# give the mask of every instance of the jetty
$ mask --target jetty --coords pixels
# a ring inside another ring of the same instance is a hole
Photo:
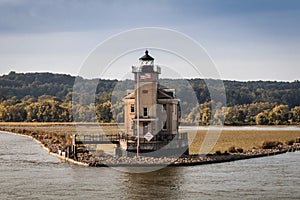
[[[248,150],[244,152],[230,153],[215,154],[199,155],[189,155],[185,154],[179,157],[165,156],[141,156],[137,157],[135,153],[133,156],[124,156],[120,154],[113,156],[107,154],[103,154],[100,156],[95,156],[95,153],[92,151],[84,150],[77,152],[75,157],[78,161],[86,163],[90,166],[97,167],[106,167],[110,166],[119,167],[130,167],[128,166],[136,167],[140,166],[145,167],[165,165],[172,166],[187,166],[209,164],[217,163],[228,162],[245,159],[256,158],[268,156],[272,156],[289,152],[300,151],[300,139],[298,139],[291,145],[285,145],[281,144],[273,148],[268,149],[264,149],[258,148]],[[118,142],[123,139],[130,140],[134,140],[135,138],[131,136],[121,135],[109,135],[106,137],[91,135],[74,135],[74,148],[78,148],[78,146],[86,144],[114,144],[118,145]],[[145,140],[140,143],[147,142],[149,141]]]
[[[63,148],[61,144],[56,142],[52,137],[47,137],[47,133],[42,132],[38,133],[26,130],[22,128],[16,129],[0,128],[3,131],[9,131],[6,133],[14,133],[27,136],[31,138],[35,141],[41,144],[43,148],[47,149],[51,155],[56,156],[64,161],[83,166],[100,167],[107,167],[112,166],[117,167],[130,166],[134,167],[138,166],[145,167],[158,166],[162,165],[167,166],[187,166],[209,164],[228,162],[245,159],[256,158],[268,156],[272,156],[289,152],[300,151],[300,138],[295,139],[294,144],[281,144],[272,148],[267,149],[257,148],[250,149],[244,152],[238,153],[228,153],[200,155],[184,155],[180,157],[153,157],[135,156],[131,157],[125,156],[114,156],[106,154],[96,155],[95,152],[87,150],[79,150],[79,152],[73,152],[72,147]],[[83,142],[96,143],[107,143],[113,141],[117,142],[123,136],[115,136],[107,137],[100,141],[101,136],[89,136],[75,135],[74,140],[76,141],[76,145],[83,145]]]

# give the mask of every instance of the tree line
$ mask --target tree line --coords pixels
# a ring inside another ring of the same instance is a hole
[[[121,122],[123,119],[122,101],[113,100],[116,96],[121,97],[125,95],[127,89],[132,89],[133,85],[133,80],[117,81],[118,80],[87,79],[63,74],[41,73],[19,73],[11,72],[7,75],[0,76],[0,121],[57,122],[86,121],[91,121],[110,122],[117,121]],[[219,102],[211,99],[209,90],[207,85],[217,92],[220,90],[219,85],[220,80],[189,79],[184,81],[169,79],[165,79],[160,82],[171,85],[176,90],[177,96],[181,97],[181,106],[186,111],[182,117],[182,123],[206,125],[216,123],[223,120],[226,125],[252,125],[257,124],[262,125],[299,124],[300,116],[300,82],[252,81],[247,82],[229,81],[224,81],[225,93],[220,95],[226,95],[227,101],[227,105],[223,105]],[[195,92],[197,102],[192,102],[189,93],[191,90]],[[74,82],[76,81],[79,88],[74,89]],[[90,92],[95,92],[93,97]]]
[[[263,102],[248,104],[239,105],[224,107],[220,107],[215,109],[211,109],[211,105],[215,102],[208,102],[203,104],[201,103],[199,107],[195,107],[185,119],[184,117],[183,123],[189,124],[200,125],[210,125],[214,124],[218,125],[221,121],[226,125],[236,126],[247,125],[300,125],[300,106],[296,106],[291,108],[287,105],[273,103]]]

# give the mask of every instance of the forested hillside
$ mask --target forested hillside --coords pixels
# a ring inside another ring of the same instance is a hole
[[[105,122],[109,122],[115,120],[122,121],[122,106],[120,102],[111,102],[112,90],[115,94],[124,95],[125,89],[133,89],[127,87],[132,85],[132,81],[102,80],[94,79],[90,80],[63,74],[41,73],[19,73],[11,72],[7,75],[0,76],[0,121],[73,121],[75,116],[76,121],[93,121],[95,117],[89,114],[88,110],[96,112],[98,121]],[[215,120],[224,113],[226,117],[225,123],[231,125],[262,124],[297,124],[300,120],[300,82],[252,81],[247,82],[229,81],[224,81],[227,101],[227,105],[221,105],[214,101],[211,101],[208,89],[206,84],[210,84],[212,88],[218,90],[214,84],[218,80],[209,80],[195,79],[187,80],[197,96],[197,105],[190,103],[190,95],[187,94],[188,88],[185,80],[177,80],[165,79],[160,82],[167,83],[176,89],[176,93],[181,99],[181,103],[186,111],[182,117],[182,122],[186,123],[201,124],[206,125],[214,122],[210,120],[213,115]],[[91,96],[90,92],[96,84],[96,106],[89,104]],[[73,92],[73,87],[75,79],[81,89]],[[212,103],[221,109],[216,112],[211,111]],[[72,96],[73,98],[73,108],[72,105]]]

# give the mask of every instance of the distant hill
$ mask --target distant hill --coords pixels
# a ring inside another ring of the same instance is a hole
[[[0,121],[10,122],[12,121],[61,122],[80,121],[84,122],[97,121],[104,122],[123,121],[123,108],[122,99],[126,94],[126,89],[133,89],[133,80],[127,80],[124,81],[96,79],[86,79],[63,74],[41,73],[19,73],[11,72],[7,75],[0,76]],[[180,98],[181,118],[181,123],[186,124],[199,124],[203,125],[216,124],[224,121],[226,125],[252,125],[256,124],[263,125],[300,124],[300,82],[252,81],[245,82],[233,81],[223,81],[225,88],[225,92],[222,88],[222,81],[210,79],[192,79],[188,80],[178,79],[161,79],[159,87],[175,88],[177,97]],[[226,94],[227,104],[222,103],[221,99],[225,97]],[[211,99],[210,94],[217,94],[215,99]]]
[[[42,73],[20,73],[10,72],[9,74],[0,76],[0,99],[8,99],[15,96],[19,99],[21,99],[28,95],[37,98],[44,95],[54,96],[64,101],[68,93],[72,92],[74,83],[76,77],[64,74]],[[230,106],[247,104],[261,102],[265,102],[281,104],[285,104],[291,107],[300,105],[300,81],[288,82],[266,81],[250,81],[246,82],[232,81],[226,81],[225,79],[224,83],[226,91],[227,103]],[[217,80],[189,79],[188,81],[194,90],[198,98],[199,103],[204,103],[210,100],[209,92],[207,88],[206,83],[212,82]],[[117,83],[120,89],[121,84],[116,80],[101,80],[93,79],[91,80],[78,77],[78,80],[82,81],[82,83],[86,88],[90,84],[94,84],[98,82],[98,85],[96,93],[100,95],[103,93],[111,92]],[[184,92],[186,87],[186,82],[175,80],[167,80],[168,83],[176,88],[178,94]]]
[[[42,73],[19,73],[11,72],[7,75],[0,76],[0,96],[3,98],[10,98],[16,96],[19,100],[28,95],[37,98],[43,95],[55,96],[63,100],[69,92],[72,92],[74,83],[76,77],[69,75],[64,74]],[[110,91],[116,81],[114,80],[103,80],[102,88],[100,86],[98,92],[101,91],[106,90]],[[96,81],[98,80],[85,80],[82,78],[78,78],[87,82]]]

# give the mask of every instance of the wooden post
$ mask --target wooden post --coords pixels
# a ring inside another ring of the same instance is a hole
[[[73,134],[72,137],[72,150],[75,160],[77,160],[77,154],[76,139],[76,134]]]

